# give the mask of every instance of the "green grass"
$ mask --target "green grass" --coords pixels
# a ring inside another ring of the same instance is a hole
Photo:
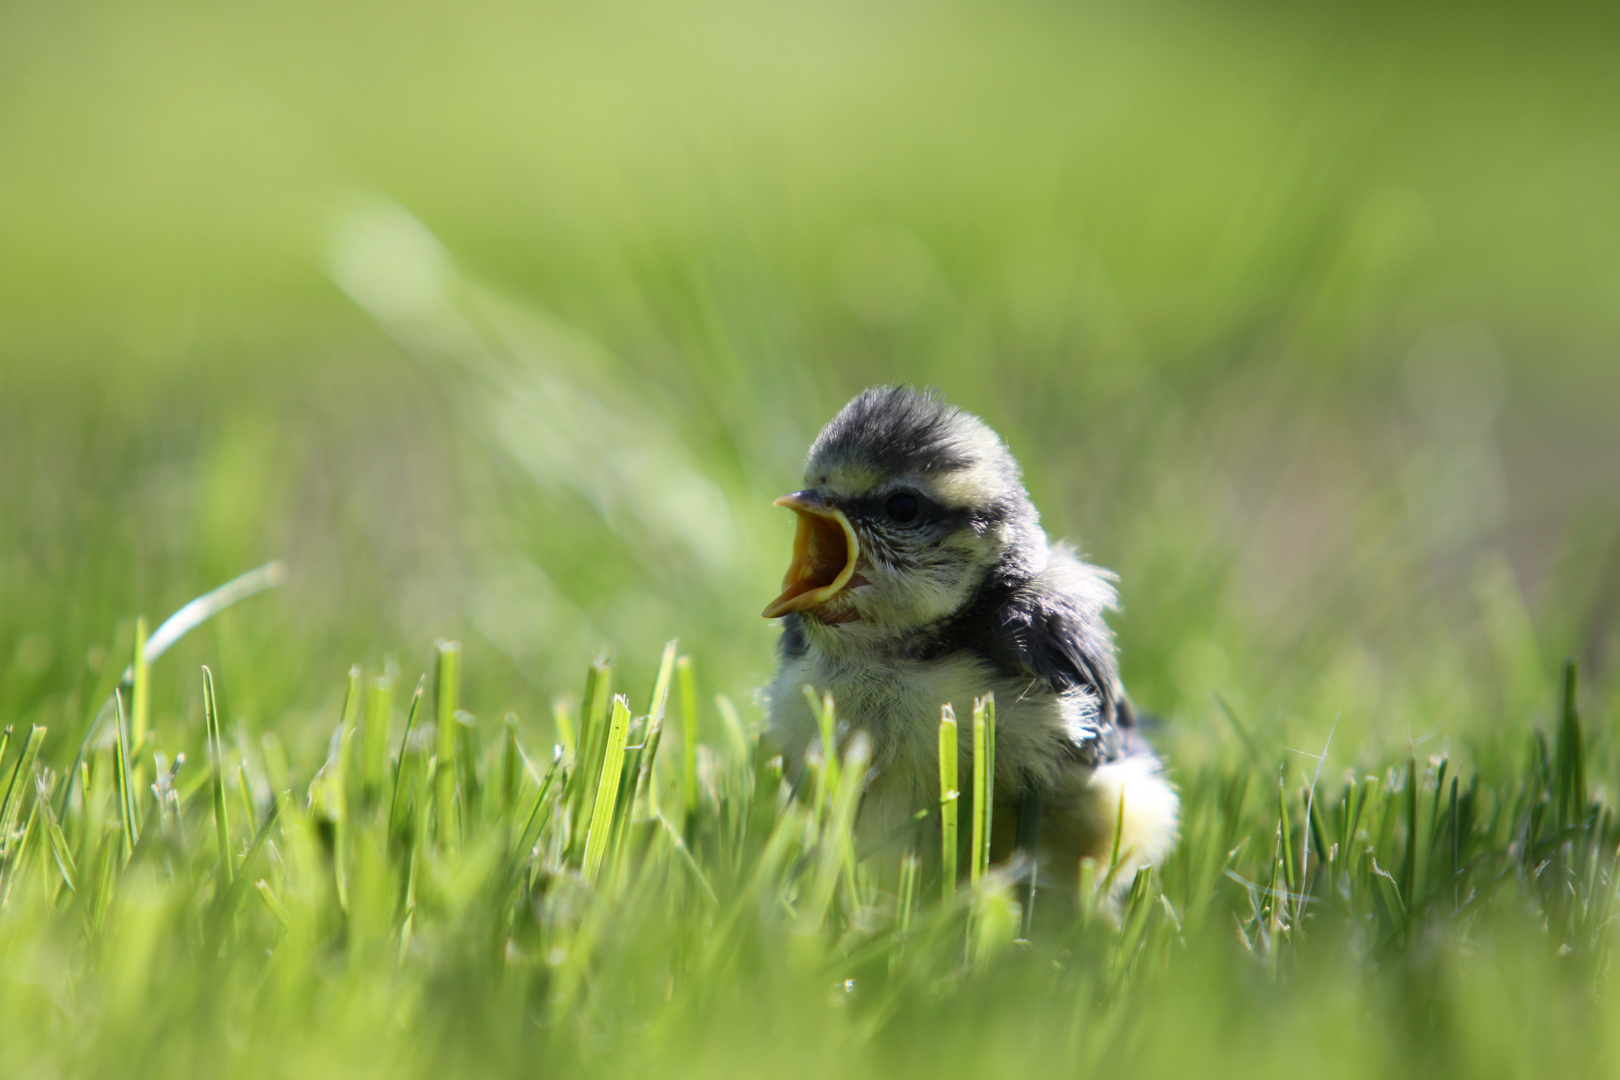
[[[0,1075],[173,1075],[1026,1075],[1045,1069],[1130,1075],[1593,1075],[1620,1061],[1610,967],[1620,698],[1620,302],[1615,19],[1602,5],[1196,2],[810,4],[772,1],[231,4],[0,4],[0,729]],[[794,486],[817,428],[860,387],[893,380],[936,385],[1008,438],[1048,531],[1119,574],[1121,672],[1185,799],[1184,839],[1167,864],[1134,883],[1082,866],[1082,894],[1121,893],[1118,909],[1041,892],[1026,934],[1021,886],[965,858],[950,889],[926,849],[867,870],[848,830],[858,772],[822,699],[830,755],[796,803],[756,747],[774,632],[758,614],[784,569],[792,528],[770,500]],[[157,620],[254,566],[273,567],[198,608],[178,639]]]
[[[759,733],[695,745],[695,770],[660,737],[674,673],[689,686],[692,666],[668,647],[648,695],[611,694],[616,671],[605,659],[591,667],[571,751],[527,744],[521,723],[485,750],[458,699],[463,648],[439,645],[430,705],[415,697],[405,718],[389,708],[391,676],[374,680],[363,711],[364,671],[351,668],[324,759],[290,764],[273,735],[221,728],[215,677],[203,669],[203,728],[178,737],[186,765],[134,744],[119,688],[87,733],[74,769],[39,763],[40,727],[0,761],[0,949],[7,1075],[442,1076],[586,1071],[594,1074],[1023,1075],[1034,1069],[1139,1076],[1210,1054],[1204,1071],[1232,1075],[1470,1075],[1609,1067],[1618,827],[1606,795],[1592,795],[1574,664],[1565,669],[1554,735],[1531,734],[1518,761],[1482,770],[1441,755],[1395,757],[1336,777],[1308,758],[1278,761],[1235,735],[1217,761],[1181,776],[1185,835],[1166,865],[1141,871],[1111,904],[1108,869],[1087,866],[1079,898],[1043,890],[1026,936],[1017,881],[973,851],[972,880],[940,890],[937,858],[908,859],[897,895],[856,855],[853,827],[868,750],[860,737],[816,755],[798,798]],[[684,732],[720,733],[722,718],[686,696]],[[993,736],[991,704],[975,705],[975,745]],[[127,780],[148,757],[158,780],[137,793]],[[836,702],[819,700],[825,733],[837,731]],[[290,766],[314,779],[289,786]]]

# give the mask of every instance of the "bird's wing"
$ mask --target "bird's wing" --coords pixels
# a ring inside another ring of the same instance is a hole
[[[1117,681],[1111,635],[1099,619],[1090,619],[1060,603],[1051,603],[1047,597],[1038,597],[1030,604],[1011,604],[1003,610],[1003,627],[1024,665],[1055,692],[1062,693],[1086,688],[1101,698],[1113,699]]]
[[[1001,640],[1011,647],[1020,666],[1056,694],[1089,698],[1093,705],[1075,733],[1077,743],[1088,744],[1102,737],[1116,737],[1117,728],[1130,726],[1131,714],[1120,685],[1112,635],[1102,616],[1113,605],[1115,593],[1105,573],[1060,549],[1055,551],[1051,567],[1012,592],[997,611]],[[1093,753],[1098,747],[1085,746]]]

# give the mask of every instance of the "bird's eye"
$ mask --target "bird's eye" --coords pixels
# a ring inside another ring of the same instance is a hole
[[[898,494],[891,497],[886,504],[886,512],[891,520],[900,524],[911,524],[918,518],[920,508],[917,499],[909,494]]]

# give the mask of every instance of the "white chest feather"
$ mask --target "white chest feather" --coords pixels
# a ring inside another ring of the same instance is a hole
[[[796,771],[808,746],[817,738],[817,728],[802,689],[808,684],[819,694],[832,693],[840,730],[865,732],[871,740],[878,787],[924,792],[937,788],[938,734],[942,705],[950,703],[957,717],[960,768],[964,774],[971,770],[972,750],[971,710],[975,697],[994,692],[998,730],[996,765],[998,789],[1010,792],[1046,779],[1064,766],[1065,732],[1074,718],[1068,715],[1089,704],[1081,698],[1061,698],[1042,687],[1008,680],[964,653],[932,661],[889,660],[873,661],[834,659],[812,655],[785,663],[769,691],[772,731],[783,749],[790,774]]]

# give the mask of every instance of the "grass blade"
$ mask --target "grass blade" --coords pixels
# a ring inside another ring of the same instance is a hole
[[[643,748],[639,755],[634,804],[632,808],[641,819],[651,818],[660,812],[658,790],[656,779],[657,755],[661,742],[670,687],[676,659],[677,641],[670,641],[665,647],[655,680],[648,711],[648,725]]]
[[[848,878],[853,869],[852,852],[852,830],[867,767],[870,761],[871,744],[864,732],[857,732],[849,741],[845,762],[839,773],[839,785],[832,793],[832,801],[826,826],[819,838],[814,865],[799,909],[798,932],[806,937],[823,929],[841,877]]]
[[[392,830],[397,823],[402,775],[406,765],[406,754],[424,696],[427,676],[420,677],[412,696],[400,745],[400,752],[395,764],[393,786],[390,802],[388,819]]]
[[[525,758],[518,739],[518,716],[514,713],[508,712],[503,719],[502,745],[500,755],[500,812],[509,823],[515,810],[517,798],[525,767]]]
[[[220,612],[258,593],[283,584],[287,578],[287,568],[278,559],[248,572],[189,602],[164,621],[145,644],[144,658],[147,664],[154,663],[183,636]],[[133,670],[126,670],[124,680],[131,681],[134,675]]]
[[[959,800],[958,784],[958,727],[952,706],[947,703],[941,706],[938,742],[939,776],[941,799],[941,884],[943,897],[948,900],[955,893],[957,876]]]
[[[234,879],[224,780],[224,755],[217,710],[217,702],[213,677],[209,668],[203,665],[203,697],[206,737],[212,771],[211,788],[213,809],[222,883],[228,888]]]
[[[453,848],[459,841],[456,807],[456,789],[457,713],[459,690],[461,643],[453,641],[442,641],[437,644],[436,693],[436,742],[437,764],[435,792],[437,835],[441,843]]]
[[[914,851],[908,849],[901,857],[899,886],[896,909],[896,932],[902,939],[909,932],[917,904],[921,867],[920,861]]]
[[[150,662],[147,656],[147,624],[144,617],[137,617],[132,668],[129,725],[129,740],[127,751],[134,768],[131,778],[131,785],[139,790],[141,772],[138,759],[144,745],[148,730],[150,706]]]
[[[627,701],[623,696],[616,696],[613,700],[610,728],[606,737],[596,796],[586,839],[583,873],[586,880],[594,884],[611,837],[631,717]]]
[[[374,803],[380,795],[386,766],[388,728],[392,707],[393,681],[385,675],[371,680],[366,697],[366,712],[362,736],[361,770],[361,785],[363,798]]]
[[[556,736],[566,755],[571,759],[576,756],[576,732],[568,701],[560,697],[553,701],[552,716]]]
[[[561,764],[561,758],[555,758],[540,782],[514,849],[520,859],[526,858],[533,846],[538,840],[555,796],[554,788]]]
[[[993,695],[986,695],[975,700],[972,713],[973,735],[973,797],[971,834],[972,852],[970,868],[970,882],[976,887],[988,869],[992,819],[992,804],[994,796],[994,766],[995,724]]]
[[[608,735],[613,670],[607,655],[603,653],[593,662],[588,672],[586,688],[582,703],[578,747],[565,796],[570,806],[571,842],[575,855],[581,852],[597,797],[600,772],[604,760],[602,750]]]
[[[41,744],[47,732],[46,727],[34,725],[30,730],[25,742],[14,764],[3,800],[0,804],[0,856],[9,862],[13,859],[12,836],[25,794],[26,787]],[[0,748],[0,758],[4,749]]]
[[[682,656],[677,662],[677,666],[682,722],[682,787],[686,820],[691,821],[698,804],[697,751],[700,735],[694,672],[691,656]]]
[[[45,799],[41,805],[46,816],[46,826],[51,851],[68,892],[77,893],[79,886],[79,872],[72,850],[49,801]]]
[[[117,788],[121,814],[121,832],[124,857],[126,861],[132,856],[137,836],[138,824],[136,820],[130,769],[128,738],[121,692],[115,690],[116,757],[115,762]]]
[[[1561,683],[1560,720],[1554,753],[1555,767],[1555,796],[1557,811],[1557,826],[1561,830],[1586,819],[1586,803],[1584,749],[1580,719],[1577,706],[1577,666],[1574,658],[1565,661]]]

